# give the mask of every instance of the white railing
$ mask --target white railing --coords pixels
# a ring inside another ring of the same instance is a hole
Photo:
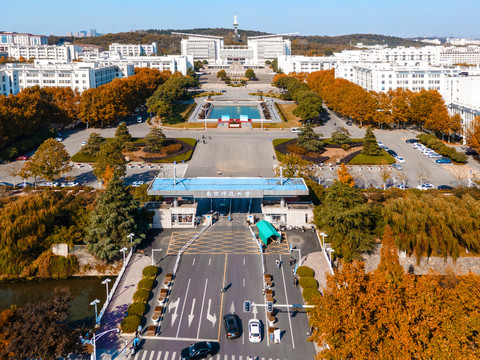
[[[325,244],[322,245],[322,243],[319,236],[318,232],[318,228],[316,232],[315,230],[316,235],[320,245],[321,245],[322,251],[327,261],[331,274],[334,275],[334,271],[332,265],[330,257],[326,252],[325,248]]]
[[[179,263],[180,263],[181,255],[187,250],[189,246],[201,236],[210,226],[209,224],[204,226],[203,227],[198,233],[196,233],[192,238],[192,239],[187,242],[180,250],[177,256],[176,262],[173,270],[173,274],[175,275],[178,269]]]
[[[96,324],[100,324],[101,321],[103,317],[118,286],[123,276],[132,256],[134,252],[134,248],[131,248],[131,249],[120,271],[114,284],[110,290],[110,291],[104,304],[96,320]]]
[[[262,269],[264,276],[266,272],[265,267],[265,260],[262,246],[261,241],[258,240],[255,233],[250,225],[249,224],[249,228],[251,232],[252,236],[253,239],[256,243],[259,249],[261,255],[262,263]]]

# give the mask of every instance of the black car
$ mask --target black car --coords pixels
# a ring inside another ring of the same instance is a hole
[[[214,353],[213,344],[210,342],[199,342],[194,344],[193,344],[186,348],[181,351],[181,359],[184,360],[194,359],[198,359],[206,357],[211,357]]]
[[[237,315],[233,314],[228,314],[224,316],[224,323],[226,335],[226,337],[230,339],[237,338],[240,336],[240,332],[239,319]]]
[[[436,188],[439,190],[445,191],[449,191],[453,190],[453,187],[446,185],[440,185]]]
[[[471,155],[475,156],[479,154],[478,153],[475,149],[469,148],[465,151],[466,156],[467,155]]]
[[[419,142],[418,139],[408,139],[404,141],[407,143],[411,143],[409,144],[413,143],[417,143]]]
[[[392,151],[391,149],[387,151],[387,153],[394,157],[397,157],[397,153],[393,150]]]

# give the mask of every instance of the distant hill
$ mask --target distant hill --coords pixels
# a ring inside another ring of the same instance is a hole
[[[157,42],[157,47],[160,54],[180,54],[180,36],[171,34],[174,32],[179,32],[224,37],[226,45],[233,44],[233,30],[229,28],[200,28],[196,29],[174,30],[173,29],[163,30],[153,29],[119,33],[112,33],[92,38],[78,38],[58,36],[49,36],[49,44],[61,44],[65,42],[72,42],[76,44],[92,44],[102,46],[108,51],[108,45],[115,42],[120,43],[148,43]],[[384,44],[390,47],[401,46],[423,46],[424,44],[407,39],[398,37],[370,34],[350,34],[352,35],[332,36],[292,36],[286,37],[292,40],[292,50],[293,54],[315,55],[328,55],[346,49],[353,49],[358,42],[367,45]],[[268,33],[250,30],[239,30],[243,44],[247,44],[247,37],[252,36],[268,35]]]

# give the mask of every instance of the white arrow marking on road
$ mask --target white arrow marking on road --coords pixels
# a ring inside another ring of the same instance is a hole
[[[255,320],[258,312],[256,305],[253,305],[252,314],[253,312],[254,318]]]
[[[232,304],[230,308],[230,313],[233,314],[235,313],[235,308],[234,303],[232,300]]]
[[[207,316],[206,316],[208,321],[212,322],[212,327],[214,327],[217,319],[216,320],[216,315],[214,312],[213,316],[211,315],[210,314],[211,299],[209,299],[207,312]]]
[[[177,316],[177,311],[180,300],[180,298],[179,297],[176,301],[171,303],[169,307],[169,311],[172,312],[172,308],[176,309],[175,310],[175,311],[172,315],[172,327],[174,323],[175,322],[178,315]]]
[[[197,299],[193,298],[192,306],[191,308],[191,312],[189,316],[188,314],[188,325],[190,328],[191,322],[192,322],[195,315],[192,313],[194,313],[194,309],[196,300]]]

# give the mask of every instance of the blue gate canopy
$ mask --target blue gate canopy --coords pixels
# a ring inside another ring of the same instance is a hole
[[[273,239],[280,238],[281,236],[275,229],[271,223],[264,220],[260,220],[256,225],[259,231],[259,236],[262,240],[265,245],[268,245],[268,240],[273,237],[276,237]]]

